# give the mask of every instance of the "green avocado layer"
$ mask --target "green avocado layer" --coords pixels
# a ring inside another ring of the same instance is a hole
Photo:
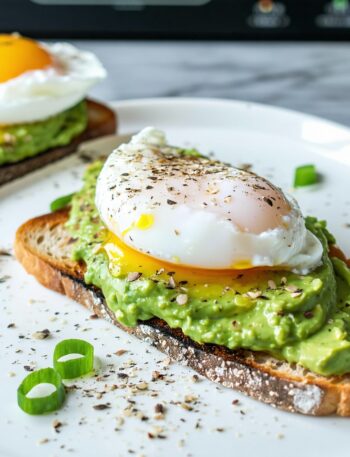
[[[0,165],[18,162],[22,160],[36,155],[51,148],[68,145],[73,139],[86,129],[88,120],[87,108],[85,100],[81,102],[69,109],[43,121],[30,123],[0,126]]]
[[[115,271],[111,266],[105,250],[101,247],[109,235],[99,217],[94,201],[96,181],[103,164],[95,161],[86,171],[83,189],[73,197],[70,215],[67,226],[75,240],[73,256],[75,260],[83,260],[87,266],[85,281],[100,288],[105,296],[107,304],[121,323],[127,326],[135,326],[139,320],[146,320],[155,316],[165,320],[171,328],[181,328],[184,333],[199,343],[211,343],[225,346],[231,349],[242,348],[267,352],[283,360],[297,363],[312,371],[326,376],[350,372],[350,272],[345,263],[338,259],[331,259],[328,254],[328,245],[336,242],[326,229],[325,223],[312,218],[306,218],[307,227],[322,241],[324,249],[322,265],[308,275],[302,276],[286,271],[257,271],[247,270],[215,283],[205,284],[195,281],[178,281],[176,268],[171,274],[177,287],[169,288],[169,271],[142,276],[129,282],[125,271]],[[177,297],[185,292],[188,299],[186,304],[177,304]]]

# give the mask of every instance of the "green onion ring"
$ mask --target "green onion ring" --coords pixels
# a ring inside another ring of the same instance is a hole
[[[51,212],[54,212],[64,208],[71,202],[72,198],[74,195],[74,193],[64,196],[60,197],[51,202],[50,207]]]
[[[52,368],[44,368],[31,373],[26,377],[24,379],[18,388],[17,393],[17,399],[19,407],[25,412],[32,415],[42,414],[54,411],[61,407],[65,398],[65,389],[60,375]],[[35,386],[43,383],[48,383],[55,386],[56,390],[47,396],[32,398],[28,398],[27,395],[31,390]]]
[[[79,339],[66,339],[57,344],[54,351],[53,360],[53,364],[56,371],[61,375],[62,379],[70,379],[78,377],[90,372],[93,370],[94,360],[94,349],[92,345],[86,341]],[[59,361],[60,358],[70,354],[81,354],[83,357],[72,359],[65,361]]]
[[[305,165],[297,167],[295,171],[294,182],[294,187],[300,187],[312,185],[316,183],[317,183],[318,179],[316,168],[314,165],[310,164],[309,165]]]

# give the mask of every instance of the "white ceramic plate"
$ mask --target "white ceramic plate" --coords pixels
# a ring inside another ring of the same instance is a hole
[[[6,279],[0,286],[1,320],[0,456],[7,456],[122,456],[126,455],[147,456],[225,456],[234,455],[285,456],[306,455],[311,456],[348,455],[350,426],[350,419],[305,417],[281,412],[205,380],[193,384],[191,370],[175,365],[168,366],[163,355],[103,321],[89,319],[90,313],[79,305],[38,285],[12,258],[0,257],[0,276]],[[118,113],[121,133],[134,132],[148,125],[154,125],[165,130],[171,143],[195,146],[205,153],[214,152],[217,157],[235,164],[252,163],[254,171],[267,177],[287,191],[291,188],[294,168],[300,164],[315,163],[323,178],[322,184],[309,189],[301,189],[294,193],[305,213],[327,219],[330,228],[346,252],[350,253],[350,198],[349,191],[350,169],[350,130],[326,121],[296,113],[247,103],[214,100],[176,99],[160,99],[113,103]],[[85,338],[93,343],[96,349],[98,378],[79,379],[75,382],[77,389],[69,393],[64,408],[55,414],[33,417],[24,414],[16,405],[16,388],[26,373],[24,366],[43,367],[50,365],[53,348],[59,340],[71,337]],[[48,211],[49,204],[54,198],[78,189],[84,165],[77,154],[0,189],[0,248],[11,249],[16,228],[27,219]],[[128,373],[130,385],[146,380],[150,388],[135,395],[122,385],[125,381],[117,373]],[[90,153],[110,150],[117,140],[112,138],[87,144],[85,150]],[[128,398],[137,403],[131,405],[149,420],[136,417],[124,417],[124,425],[118,423],[128,402]],[[166,405],[165,420],[154,420],[154,407],[157,402]],[[43,341],[31,338],[32,333],[46,328],[51,331],[51,337]],[[187,394],[198,398],[190,412],[180,406]],[[164,380],[150,381],[155,368],[166,375]],[[119,388],[100,397],[99,392],[114,384]],[[55,418],[63,423],[58,434],[51,426]],[[92,406],[108,402],[110,407],[101,412]],[[157,433],[166,438],[148,438],[148,432]],[[129,352],[119,356],[113,354],[122,348]],[[234,399],[239,399],[238,405],[231,405]]]

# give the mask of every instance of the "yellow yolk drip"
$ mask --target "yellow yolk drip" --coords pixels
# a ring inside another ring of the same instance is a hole
[[[265,270],[268,268],[254,268],[247,262],[243,262],[232,267],[232,269],[219,270],[214,270],[204,269],[170,263],[160,260],[138,251],[125,244],[120,238],[110,232],[101,248],[106,253],[109,260],[109,269],[114,276],[126,275],[130,272],[138,272],[142,273],[144,277],[149,277],[170,278],[166,273],[174,272],[177,281],[185,281],[192,284],[227,284],[242,271],[246,271],[250,269],[252,273],[257,270]]]
[[[50,54],[38,43],[33,40],[19,36],[15,34],[11,35],[4,34],[0,34],[0,83],[3,83],[19,76],[29,71],[44,69],[53,65],[53,60]]]
[[[137,228],[141,230],[146,230],[150,228],[154,223],[154,216],[151,214],[141,214],[138,220],[135,224],[135,228]]]
[[[236,262],[236,263],[231,265],[231,269],[236,270],[242,270],[254,268],[254,266],[249,262],[251,261],[240,260],[242,261]]]
[[[140,230],[146,230],[150,228],[154,223],[154,216],[151,214],[141,214],[139,218],[136,222],[134,222],[122,232],[123,236],[129,232],[132,229],[136,228]]]

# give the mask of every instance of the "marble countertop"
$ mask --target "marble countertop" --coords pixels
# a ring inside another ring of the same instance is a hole
[[[115,41],[74,41],[78,46],[94,51],[105,65],[109,73],[108,80],[94,89],[93,94],[103,100],[125,99],[151,97],[177,97],[181,96],[212,97],[246,100],[289,108],[325,117],[350,126],[350,45],[346,43],[279,43],[249,42],[241,43],[219,42]]]

